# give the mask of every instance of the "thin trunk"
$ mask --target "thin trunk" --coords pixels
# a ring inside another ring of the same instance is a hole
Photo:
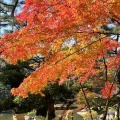
[[[120,114],[120,102],[118,102],[117,112],[117,116],[118,120],[120,120],[119,116]]]
[[[118,102],[117,114],[118,120],[120,120],[119,116],[120,114],[120,102]],[[119,65],[117,76],[119,85],[120,85],[120,67]],[[118,101],[119,101],[119,100],[118,99]]]
[[[54,100],[51,94],[49,92],[45,95],[47,104],[48,112],[48,120],[51,120],[55,118],[55,113],[54,104]]]
[[[87,107],[88,105],[88,109],[90,116],[91,120],[93,120],[92,113],[90,107],[89,102],[87,98],[83,88],[81,83],[80,82],[80,86],[84,97],[86,101]]]
[[[103,57],[103,61],[105,69],[105,77],[106,83],[108,81],[108,77],[107,73],[108,73],[106,61],[103,50],[102,51]],[[103,120],[106,120],[106,118],[108,110],[109,104],[109,99],[107,99],[106,104],[105,112],[103,118]],[[112,87],[111,88],[112,90]],[[111,92],[111,91],[110,90],[110,92]]]
[[[106,120],[107,113],[108,111],[109,103],[109,99],[107,99],[105,112],[104,115],[103,119],[101,120]]]
[[[120,68],[119,66],[117,75],[118,83],[119,85],[120,83]]]
[[[103,57],[103,61],[105,68],[105,75],[106,83],[108,81],[108,77],[107,73],[108,73],[106,61],[104,55]]]

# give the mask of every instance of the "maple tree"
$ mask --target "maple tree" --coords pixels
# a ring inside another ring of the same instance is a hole
[[[24,61],[32,57],[37,54],[45,57],[44,61],[36,71],[26,78],[24,80],[18,88],[12,89],[12,94],[20,96],[27,97],[29,92],[32,93],[41,93],[41,90],[47,85],[48,81],[54,84],[57,78],[61,78],[59,84],[63,83],[70,74],[73,77],[78,77],[78,83],[85,83],[89,77],[98,74],[101,70],[106,74],[105,79],[106,83],[108,81],[107,76],[108,70],[111,69],[118,70],[120,65],[120,53],[115,52],[120,45],[118,41],[119,36],[119,32],[110,32],[103,29],[102,30],[102,26],[106,26],[111,22],[118,28],[120,24],[120,1],[116,0],[63,0],[25,0],[25,5],[21,11],[21,13],[16,15],[16,17],[19,23],[27,20],[27,25],[20,30],[18,30],[11,34],[7,34],[1,38],[0,43],[0,50],[2,58],[7,59],[11,64],[16,64],[18,60]],[[117,36],[117,41],[112,37],[107,35],[113,35]],[[108,51],[113,51],[114,55],[109,56]],[[97,60],[101,60],[102,58],[102,63],[97,62]],[[98,66],[102,69],[94,69]],[[67,41],[70,43],[69,45],[65,42]]]

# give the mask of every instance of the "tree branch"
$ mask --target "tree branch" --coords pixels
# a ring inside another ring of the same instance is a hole
[[[34,71],[36,70],[32,68],[27,66],[24,66],[24,68]]]
[[[92,31],[94,32],[89,32],[87,33],[93,34],[98,34],[111,35],[120,35],[120,33],[108,32],[96,32]],[[83,31],[81,31],[79,32],[73,32],[76,33],[86,33],[88,32],[86,31],[81,32]]]
[[[118,23],[119,25],[120,23],[120,21],[116,20],[115,18],[111,18],[112,21],[114,22],[114,21]]]
[[[87,98],[83,88],[81,83],[80,82],[80,86],[84,97],[89,110],[89,112],[91,120],[93,120],[92,113],[90,107],[89,102]]]
[[[106,104],[106,106],[104,116],[102,120],[106,120],[107,113],[108,111],[109,103],[109,99],[107,99]]]
[[[95,33],[107,35],[112,35],[110,34],[115,35],[120,35],[120,33],[107,32],[92,32]]]
[[[39,62],[44,61],[45,57],[40,57],[39,60],[37,60],[34,58],[28,59],[31,61],[32,60],[38,63],[41,63]]]
[[[98,39],[97,41],[93,41],[93,42],[78,50],[74,52],[69,54],[55,62],[56,65],[58,63],[70,56],[74,54],[83,50],[93,44],[99,41]]]
[[[10,6],[13,7],[15,5],[11,4],[7,4],[3,2],[0,1],[0,4],[2,4],[6,6]]]
[[[14,16],[14,13],[17,6],[19,0],[16,0],[15,5],[13,7],[11,14],[11,16]]]
[[[105,76],[106,82],[108,79],[108,77],[107,72],[108,74],[107,66],[104,55],[103,57],[103,61],[105,68]]]
[[[0,26],[7,26],[9,24],[2,23],[4,24],[0,23]]]

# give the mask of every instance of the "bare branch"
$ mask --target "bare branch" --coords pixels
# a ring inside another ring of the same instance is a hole
[[[2,4],[6,6],[10,6],[13,7],[15,5],[11,4],[7,4],[3,2],[0,1],[0,4]]]
[[[1,24],[0,22],[0,27],[2,26],[6,26],[9,25],[5,23]]]
[[[11,14],[11,16],[14,16],[14,13],[17,6],[19,0],[16,0],[15,5],[13,7]]]

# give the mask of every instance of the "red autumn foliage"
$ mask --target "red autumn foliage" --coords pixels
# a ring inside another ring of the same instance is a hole
[[[12,89],[12,94],[21,96],[26,97],[28,93],[39,93],[47,84],[48,80],[53,84],[57,78],[61,78],[60,84],[62,84],[67,76],[71,74],[75,76],[81,77],[80,82],[84,82],[92,75],[98,74],[99,70],[94,69],[96,64],[96,60],[102,59],[104,57],[108,59],[106,62],[108,69],[112,68],[117,69],[120,64],[120,55],[116,54],[115,56],[111,57],[106,53],[110,50],[114,50],[120,46],[120,42],[116,41],[108,36],[110,34],[104,34],[104,32],[101,28],[102,25],[107,25],[113,18],[117,21],[119,21],[120,15],[120,0],[106,0],[108,1],[102,0],[25,0],[25,5],[21,11],[16,17],[19,22],[27,21],[27,25],[20,30],[16,31],[11,34],[7,34],[1,38],[0,43],[0,48],[1,56],[8,61],[13,64],[17,64],[17,60],[24,61],[32,57],[38,53],[46,58],[44,63],[34,72],[31,75],[24,79],[23,83],[17,88]],[[70,41],[73,39],[76,43],[70,47],[64,46],[63,45],[66,41],[66,40]],[[116,21],[115,26],[120,26]],[[101,70],[104,71],[104,68],[102,64]]]
[[[113,95],[116,90],[116,87],[114,85],[107,81],[105,84],[105,88],[102,89],[101,92],[103,96],[103,98],[109,98]]]

